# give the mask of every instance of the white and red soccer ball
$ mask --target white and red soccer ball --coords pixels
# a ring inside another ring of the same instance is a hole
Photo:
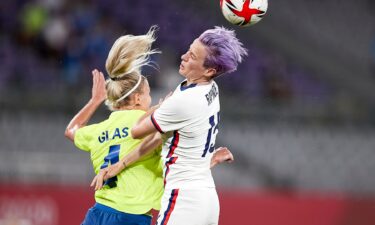
[[[253,25],[260,21],[267,12],[268,4],[268,0],[220,0],[220,6],[223,14],[226,19],[231,23],[240,26],[248,26]]]

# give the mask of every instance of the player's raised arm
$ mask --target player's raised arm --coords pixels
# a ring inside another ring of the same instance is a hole
[[[84,126],[85,126],[96,110],[106,98],[106,92],[104,75],[96,69],[92,71],[93,79],[92,96],[88,103],[75,115],[66,128],[65,132],[65,136],[70,140],[74,142],[74,138],[76,130]]]
[[[95,176],[90,186],[95,186],[95,190],[100,190],[103,186],[103,182],[110,178],[115,176],[118,174],[128,166],[129,166],[138,160],[143,156],[147,154],[156,149],[162,144],[162,138],[160,133],[156,132],[156,133],[150,135],[146,137],[138,147],[133,151],[124,157],[118,162],[104,169],[101,169],[99,173]]]

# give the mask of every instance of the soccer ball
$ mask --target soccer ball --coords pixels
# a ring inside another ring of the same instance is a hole
[[[220,6],[223,14],[226,19],[231,23],[240,26],[244,26],[242,27],[253,25],[260,21],[266,13],[268,6],[268,0],[220,0]]]

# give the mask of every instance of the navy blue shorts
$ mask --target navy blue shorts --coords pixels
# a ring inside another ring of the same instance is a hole
[[[142,215],[130,214],[118,211],[114,209],[104,205],[96,203],[93,207],[89,209],[86,215],[84,220],[81,225],[150,225],[151,223],[152,217],[147,215]]]

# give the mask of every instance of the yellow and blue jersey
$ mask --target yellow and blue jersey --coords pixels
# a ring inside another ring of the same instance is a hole
[[[115,177],[108,180],[102,189],[95,192],[95,200],[99,203],[110,207],[122,212],[134,214],[142,214],[146,213],[153,208],[159,211],[160,207],[160,200],[163,193],[163,188],[162,167],[160,155],[161,147],[149,154],[144,156],[136,162],[129,166]],[[116,111],[111,113],[110,117],[102,122],[81,128],[76,131],[74,141],[76,146],[82,150],[90,152],[91,159],[96,175],[101,169],[117,162],[122,158],[134,150],[141,143],[142,139],[133,139],[130,134],[131,128],[145,112],[140,110],[124,110],[122,111]]]

